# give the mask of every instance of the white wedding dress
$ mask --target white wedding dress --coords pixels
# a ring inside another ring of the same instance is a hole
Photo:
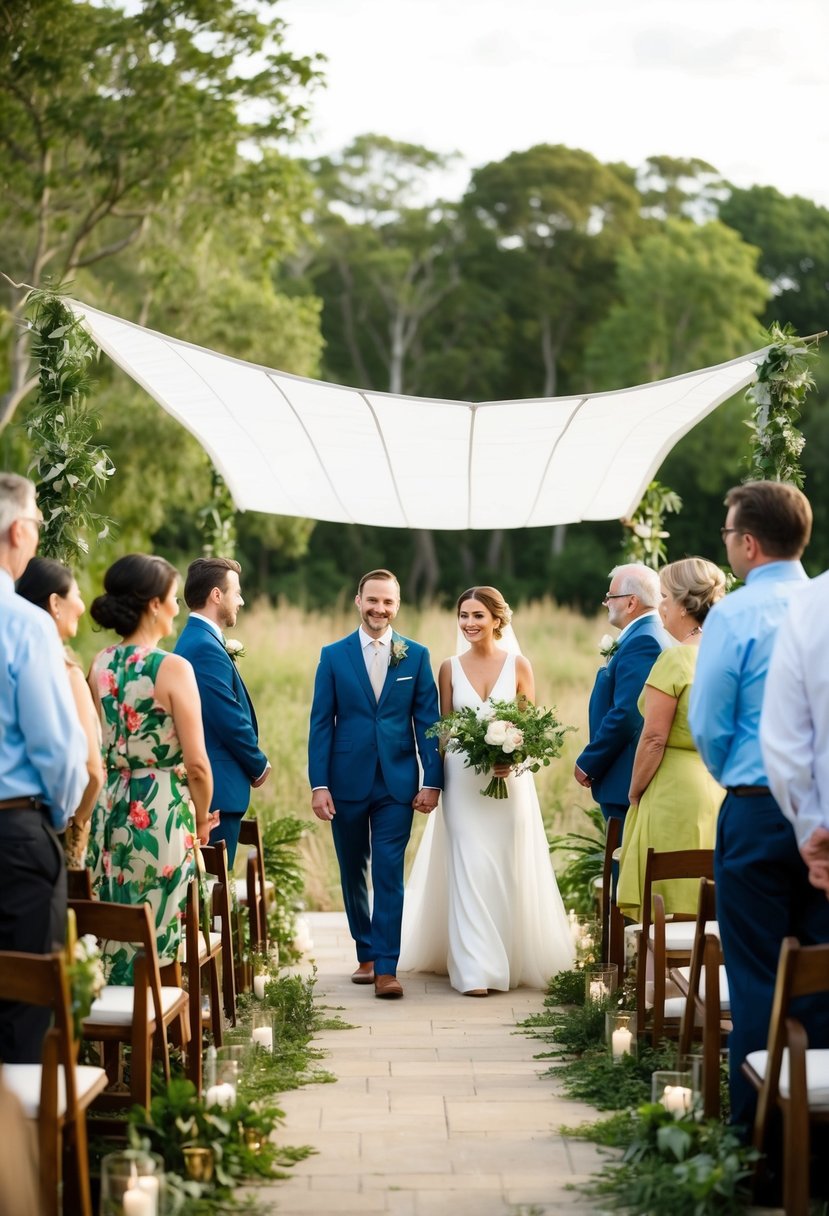
[[[508,799],[499,800],[480,794],[490,777],[465,766],[463,755],[449,752],[445,759],[445,786],[440,807],[431,813],[407,884],[404,905],[400,970],[448,973],[452,987],[462,992],[478,989],[508,990],[521,984],[544,989],[552,975],[572,966],[574,956],[570,929],[553,871],[532,773],[507,777]],[[453,709],[484,704],[467,678],[457,656],[452,658]],[[489,699],[510,700],[516,695],[515,654],[508,654]]]

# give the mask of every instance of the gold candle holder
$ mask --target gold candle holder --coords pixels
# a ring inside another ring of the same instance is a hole
[[[243,1127],[241,1129],[245,1145],[252,1152],[257,1153],[261,1151],[262,1145],[261,1135],[257,1128],[249,1127]]]
[[[185,1170],[189,1178],[195,1182],[204,1183],[210,1182],[213,1176],[214,1168],[213,1150],[209,1147],[195,1146],[189,1146],[182,1149],[184,1160]]]

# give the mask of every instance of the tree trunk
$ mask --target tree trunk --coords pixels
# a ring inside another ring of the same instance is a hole
[[[430,602],[435,596],[439,582],[440,568],[433,535],[429,529],[414,529],[415,551],[409,575],[408,596],[416,602]]]

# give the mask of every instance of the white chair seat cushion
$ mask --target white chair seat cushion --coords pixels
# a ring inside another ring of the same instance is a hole
[[[6,1087],[14,1093],[19,1100],[27,1117],[35,1120],[38,1116],[40,1104],[42,1068],[40,1064],[4,1064],[2,1071],[3,1081]],[[75,1070],[75,1081],[78,1101],[81,1106],[87,1105],[85,1100],[89,1094],[92,1098],[106,1087],[106,1074],[103,1069],[90,1066],[77,1066]],[[66,1089],[63,1067],[58,1068],[58,1114],[62,1118],[66,1112]]]
[[[107,985],[93,1003],[89,1015],[84,1021],[84,1030],[98,1024],[131,1025],[133,1018],[134,999],[135,991],[134,987],[121,985]],[[161,987],[162,1012],[165,1016],[186,993],[180,987]],[[152,992],[148,992],[148,1005],[151,1017],[155,1016],[153,996]]]
[[[595,890],[599,891],[603,889],[603,875],[597,875],[591,880],[591,884]]]
[[[202,960],[207,956],[208,950],[205,941],[204,935],[200,929],[198,938],[199,944],[199,959]],[[215,948],[221,944],[221,933],[210,931],[209,936],[211,953]],[[179,946],[178,955],[178,961],[182,963],[186,963],[186,943],[183,939]]]
[[[665,920],[665,944],[667,952],[683,952],[690,953],[693,947],[696,925],[695,921],[677,921]],[[706,922],[705,931],[719,936],[717,921]],[[652,943],[655,937],[655,927],[652,923],[649,929],[649,938]]]
[[[808,1103],[811,1110],[829,1109],[829,1049],[809,1049],[806,1054],[806,1064]],[[747,1063],[764,1080],[768,1063],[768,1051],[762,1050],[750,1053],[746,1058]],[[779,1083],[780,1094],[784,1099],[789,1097],[789,1057],[788,1049],[784,1049],[781,1064]]]
[[[234,880],[237,901],[242,904],[246,904],[248,901],[247,883],[245,878],[239,878]],[[274,883],[270,880],[266,880],[265,885],[265,892],[268,897],[272,896],[274,892]]]
[[[722,1012],[730,1012],[730,995],[726,971],[724,965],[719,965],[719,988],[720,1008]],[[705,970],[703,969],[700,976],[699,994],[704,1000],[705,994]],[[682,976],[687,983],[690,977],[690,967],[681,967],[677,969],[678,974]]]

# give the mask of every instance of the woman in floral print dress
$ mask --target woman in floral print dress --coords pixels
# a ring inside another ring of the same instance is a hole
[[[209,816],[212,776],[204,742],[199,694],[193,671],[188,661],[157,648],[161,639],[171,633],[178,610],[176,569],[160,557],[132,554],[115,561],[104,576],[105,593],[94,600],[89,613],[96,622],[121,634],[123,641],[100,652],[92,664],[89,681],[101,717],[106,782],[93,813],[88,858],[92,867],[94,892],[102,900],[121,903],[149,903],[155,923],[161,965],[175,962],[182,937],[182,919],[188,884],[195,872],[194,837],[206,844],[218,816]],[[110,955],[110,983],[130,983],[134,950],[122,948]]]

